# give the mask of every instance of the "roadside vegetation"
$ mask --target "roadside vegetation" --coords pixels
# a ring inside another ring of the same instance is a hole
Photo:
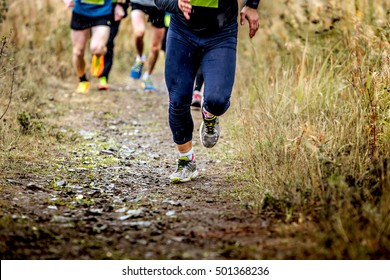
[[[291,235],[310,234],[307,243],[317,244],[317,255],[326,258],[384,258],[389,256],[390,240],[390,61],[390,7],[388,1],[278,1],[266,2],[262,3],[262,29],[259,36],[249,43],[241,40],[235,96],[229,122],[236,147],[236,155],[242,163],[237,173],[237,180],[244,182],[234,195],[260,215],[277,215],[284,223],[297,225]]]

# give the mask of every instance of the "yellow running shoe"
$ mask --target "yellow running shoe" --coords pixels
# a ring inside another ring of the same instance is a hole
[[[92,76],[96,76],[96,77],[100,76],[104,68],[104,56],[100,55],[102,56],[93,55],[92,57],[91,68],[91,72]]]
[[[91,84],[87,81],[82,81],[81,83],[80,81],[76,90],[76,93],[80,93],[84,94],[88,93],[90,85]]]
[[[107,80],[107,77],[103,76],[99,78],[99,87],[98,85],[99,90],[108,90],[109,88]]]

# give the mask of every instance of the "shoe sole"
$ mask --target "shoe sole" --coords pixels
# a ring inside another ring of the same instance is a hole
[[[206,146],[202,139],[202,131],[204,124],[203,120],[202,122],[199,129],[199,133],[200,141],[205,148],[210,148],[214,147],[217,143],[219,139],[219,135],[218,137],[214,144],[210,146]]]
[[[131,78],[135,80],[139,80],[141,77],[142,76],[138,76],[130,75]]]
[[[142,70],[139,74],[131,72],[130,71],[130,75],[129,75],[132,79],[139,80],[140,79],[142,75]]]
[[[172,180],[169,182],[174,183],[183,183],[188,182],[194,179],[199,175],[198,171],[196,171],[192,173],[188,178],[182,179],[175,177],[177,178],[173,178],[169,179]]]

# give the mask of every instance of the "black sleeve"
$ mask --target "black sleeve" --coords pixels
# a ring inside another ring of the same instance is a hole
[[[154,2],[157,8],[161,10],[165,11],[169,13],[179,13],[181,12],[178,6],[178,0],[154,0]]]
[[[245,5],[251,8],[256,9],[258,8],[260,1],[261,0],[247,0]]]

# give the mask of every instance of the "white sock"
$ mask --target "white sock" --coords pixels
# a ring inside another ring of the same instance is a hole
[[[147,72],[146,71],[143,75],[142,79],[145,80],[149,79],[151,75]]]
[[[180,158],[185,156],[189,158],[187,159],[194,160],[194,154],[193,149],[192,147],[190,151],[189,149],[189,151],[185,153],[180,153],[179,151],[179,156]]]
[[[137,62],[144,62],[145,60],[145,55],[140,56],[140,55],[137,54],[136,59]]]

